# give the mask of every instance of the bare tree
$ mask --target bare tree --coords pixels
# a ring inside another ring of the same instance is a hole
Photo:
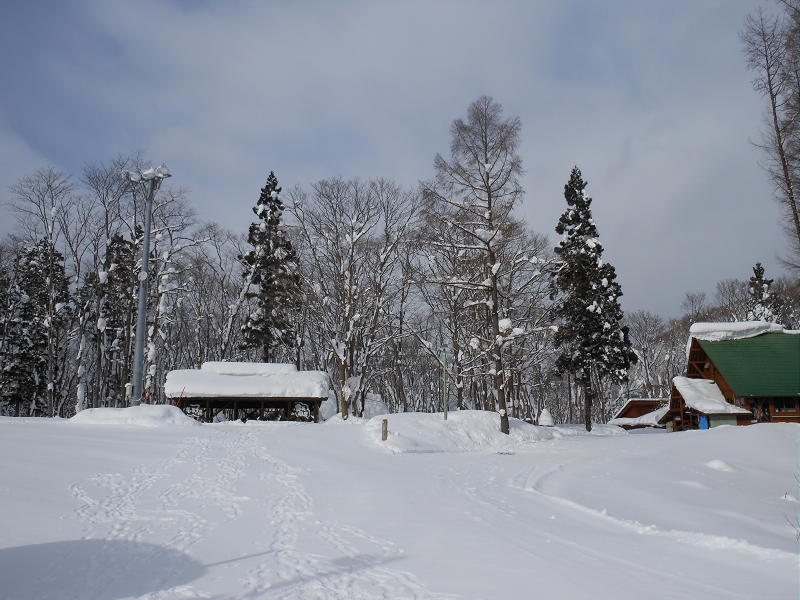
[[[315,183],[311,195],[298,188],[291,192],[289,211],[298,223],[303,242],[298,251],[306,264],[302,270],[309,307],[309,318],[313,320],[317,336],[310,343],[325,346],[326,350],[318,348],[317,353],[329,360],[342,419],[348,417],[352,407],[357,417],[363,411],[364,399],[377,355],[394,339],[389,323],[392,319],[390,307],[403,286],[398,271],[402,264],[399,250],[406,240],[417,213],[417,195],[404,191],[392,182],[377,180],[366,183],[335,178]]]
[[[455,210],[441,212],[449,225],[463,235],[459,248],[466,257],[480,257],[480,279],[475,273],[465,281],[453,280],[452,286],[465,286],[482,292],[481,302],[486,330],[482,349],[491,359],[492,396],[500,417],[500,430],[507,434],[509,430],[506,383],[508,375],[505,371],[503,351],[505,339],[512,329],[506,326],[505,306],[501,291],[500,271],[509,267],[501,262],[499,250],[508,229],[515,226],[512,211],[524,193],[518,179],[522,173],[522,163],[517,151],[521,124],[518,118],[503,119],[501,105],[485,95],[468,106],[467,120],[456,119],[451,126],[451,144],[449,160],[438,154],[434,161],[435,181],[424,185],[425,201]]]
[[[767,99],[766,125],[760,147],[767,157],[765,167],[774,185],[778,198],[786,213],[786,228],[793,254],[783,260],[794,269],[800,270],[800,215],[798,211],[797,188],[800,164],[798,160],[796,143],[798,134],[797,109],[792,104],[797,101],[799,75],[798,71],[797,42],[791,38],[800,30],[796,22],[781,16],[769,17],[760,7],[756,13],[747,16],[741,36],[748,67],[755,72],[754,88]],[[795,2],[786,2],[786,7],[794,7]]]

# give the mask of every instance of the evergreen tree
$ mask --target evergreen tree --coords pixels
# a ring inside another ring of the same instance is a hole
[[[100,382],[97,388],[100,405],[105,406],[124,406],[125,393],[125,385],[130,379],[132,334],[135,324],[138,282],[136,269],[137,261],[137,248],[135,243],[119,234],[114,234],[106,247],[102,269],[88,278],[93,285],[96,298],[97,309],[95,333],[97,347],[100,353],[98,362]]]
[[[637,360],[628,337],[628,328],[622,325],[623,313],[618,300],[622,292],[613,266],[601,260],[603,249],[598,240],[598,233],[591,214],[591,198],[583,192],[587,184],[583,181],[580,170],[574,167],[564,193],[568,208],[562,215],[556,228],[562,239],[554,251],[561,260],[552,274],[551,293],[552,298],[559,297],[555,307],[555,315],[559,326],[554,341],[560,352],[555,363],[559,374],[566,372],[573,374],[583,391],[585,407],[585,423],[587,431],[591,431],[591,411],[595,393],[592,382],[592,372],[598,377],[622,382],[626,380],[628,367]]]
[[[246,297],[254,302],[254,308],[242,328],[244,336],[243,345],[245,349],[259,349],[262,363],[274,360],[276,349],[294,343],[295,321],[292,314],[298,309],[300,293],[297,255],[282,225],[283,204],[279,197],[281,191],[274,173],[270,172],[268,179],[253,210],[260,222],[250,224],[248,242],[253,248],[240,258],[244,268],[244,277],[249,286]]]
[[[777,298],[771,294],[771,287],[774,280],[765,278],[765,270],[761,263],[757,263],[753,268],[754,275],[749,280],[748,292],[750,300],[747,316],[748,320],[775,322],[777,319],[776,313],[780,312]]]
[[[5,402],[13,407],[17,414],[42,415],[54,416],[54,395],[60,367],[57,360],[64,341],[62,336],[68,318],[69,304],[68,283],[64,268],[64,256],[43,239],[34,246],[22,249],[15,261],[13,282],[9,291],[9,309],[4,326],[6,336],[2,356],[4,386],[2,391]]]

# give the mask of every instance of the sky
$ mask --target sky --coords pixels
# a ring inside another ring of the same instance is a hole
[[[763,262],[770,277],[783,274],[778,258],[787,246],[780,229],[780,211],[753,142],[759,139],[765,105],[752,88],[738,37],[745,16],[760,5],[754,0],[465,1],[259,2],[68,0],[0,3],[0,234],[13,231],[9,186],[45,165],[78,175],[83,166],[138,153],[173,170],[172,184],[186,189],[199,219],[244,232],[269,171],[274,170],[284,189],[330,177],[386,177],[411,187],[433,175],[433,156],[449,152],[449,127],[479,95],[490,95],[522,123],[521,145],[526,196],[517,213],[536,231],[551,235],[564,206],[563,189],[573,165],[578,165],[588,183],[605,258],[615,265],[624,293],[623,308],[677,316],[686,291],[712,291],[720,279],[749,277],[753,264]]]

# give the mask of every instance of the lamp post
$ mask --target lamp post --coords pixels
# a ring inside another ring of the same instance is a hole
[[[139,282],[137,319],[135,335],[135,343],[133,369],[131,383],[131,404],[135,405],[140,404],[143,392],[144,374],[144,345],[147,316],[147,301],[148,289],[150,244],[152,213],[152,206],[155,193],[163,180],[171,176],[170,170],[163,164],[156,168],[151,167],[142,171],[125,171],[125,176],[132,184],[147,187],[146,194],[143,247],[141,268],[138,277]]]
[[[448,416],[449,395],[448,382],[448,369],[447,362],[449,345],[445,343],[442,347],[442,356],[441,358],[443,367],[442,371],[443,405],[443,414],[444,420],[447,420]]]

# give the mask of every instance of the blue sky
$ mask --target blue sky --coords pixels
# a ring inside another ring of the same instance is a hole
[[[750,84],[737,35],[745,16],[758,2],[713,0],[567,2],[180,2],[88,1],[0,2],[0,200],[16,180],[47,164],[77,174],[84,165],[135,152],[169,165],[175,175],[172,183],[186,188],[199,218],[244,231],[252,215],[250,209],[269,170],[274,170],[285,188],[330,176],[388,177],[410,186],[432,175],[433,155],[449,150],[448,127],[478,95],[489,94],[522,119],[526,198],[519,211],[537,232],[551,233],[563,206],[562,190],[572,164],[578,164],[589,181],[601,240],[623,283],[625,308],[676,314],[684,291],[711,290],[720,278],[747,277],[754,262],[763,261],[771,275],[781,274],[776,256],[783,251],[778,208],[751,141],[758,138],[763,106]],[[1,207],[0,232],[12,229],[8,213]]]

